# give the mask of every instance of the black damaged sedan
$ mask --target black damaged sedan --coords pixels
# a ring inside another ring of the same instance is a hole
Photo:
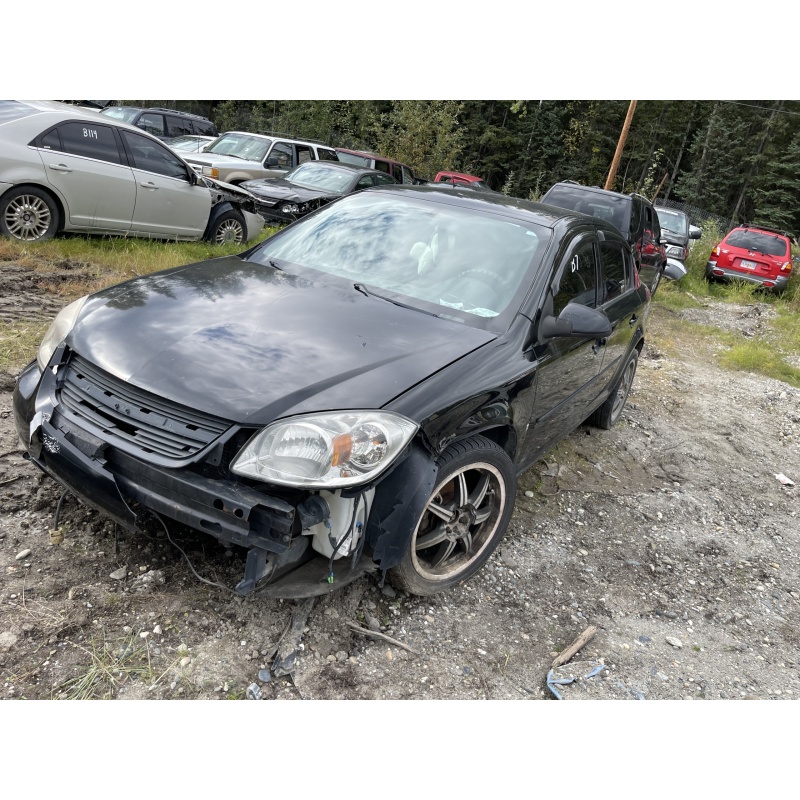
[[[281,179],[257,179],[244,182],[241,186],[257,198],[257,212],[269,222],[285,223],[294,221],[346,195],[373,187],[390,185],[398,183],[392,176],[375,169],[330,161],[311,161],[300,165],[287,172]]]
[[[416,595],[435,593],[472,576],[489,557],[504,535],[513,509],[517,476],[586,419],[609,429],[621,415],[644,342],[643,318],[649,291],[640,285],[629,246],[611,225],[582,214],[492,194],[397,186],[354,193],[293,224],[247,252],[140,277],[75,301],[60,312],[14,389],[14,410],[18,432],[32,462],[82,500],[134,531],[143,516],[156,515],[169,530],[180,523],[248,552],[238,592],[261,591],[276,598],[323,595],[369,571]]]

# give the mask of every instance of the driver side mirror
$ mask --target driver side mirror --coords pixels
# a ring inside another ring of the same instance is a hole
[[[701,238],[702,234],[702,229],[698,227],[690,225],[689,230],[689,239],[695,240]]]
[[[274,156],[269,156],[266,161],[265,166],[268,168],[278,168],[280,165],[278,158]]]
[[[561,312],[558,317],[546,316],[541,319],[539,330],[540,340],[563,336],[594,338],[601,338],[609,336],[612,331],[611,323],[608,318],[602,311],[576,303],[569,303]]]

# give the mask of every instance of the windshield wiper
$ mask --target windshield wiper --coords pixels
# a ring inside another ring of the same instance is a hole
[[[365,285],[361,283],[354,283],[354,288],[366,296],[378,298],[398,306],[423,313],[438,318],[439,315],[429,311],[399,301],[389,297],[367,289]]]

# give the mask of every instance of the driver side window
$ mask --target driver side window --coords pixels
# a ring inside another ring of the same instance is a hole
[[[557,317],[569,303],[577,303],[591,307],[596,307],[596,269],[594,245],[592,241],[587,241],[582,244],[578,245],[567,258],[556,281],[553,286],[553,313]]]

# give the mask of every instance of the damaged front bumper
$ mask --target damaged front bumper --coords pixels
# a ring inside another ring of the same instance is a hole
[[[273,597],[298,598],[325,594],[379,568],[385,571],[399,563],[436,479],[435,465],[429,454],[416,443],[375,486],[358,487],[348,493],[289,491],[286,496],[246,485],[234,478],[220,479],[201,474],[187,464],[176,467],[145,460],[104,436],[103,430],[80,418],[60,400],[68,359],[67,347],[61,344],[43,374],[34,361],[20,375],[14,393],[14,414],[17,431],[31,461],[90,507],[104,513],[128,530],[139,531],[138,506],[211,536],[228,545],[237,545],[248,550],[244,576],[235,589],[242,595],[257,590]],[[233,424],[191,458],[191,464],[220,463],[224,449],[238,450],[237,435],[247,438],[253,433]],[[332,562],[338,558],[334,581]],[[222,467],[216,474],[230,474]]]

